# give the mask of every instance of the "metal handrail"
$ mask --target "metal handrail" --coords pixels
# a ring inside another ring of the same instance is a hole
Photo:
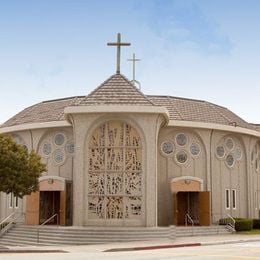
[[[187,227],[188,223],[188,219],[191,223],[193,227],[194,225],[194,221],[189,214],[190,213],[186,213],[185,216],[185,224]]]
[[[228,221],[227,226],[232,228],[233,231],[235,231],[235,224],[236,222],[234,218],[229,214],[227,214],[228,218],[231,219],[231,223],[229,222]]]
[[[12,213],[7,217],[3,220],[1,221],[0,226],[0,237],[10,229],[15,223],[15,221],[16,221],[20,218],[26,214],[24,213],[20,213],[14,212]],[[16,216],[14,215],[19,214]]]
[[[57,217],[57,225],[58,227],[59,219],[59,215],[56,213],[53,215],[41,224],[37,229],[37,243],[39,243],[39,240],[40,230],[42,227],[42,226],[46,224],[56,217]]]
[[[57,226],[58,224],[58,214],[57,213],[55,214],[42,223],[40,226],[42,226],[46,224],[51,220],[57,216]]]
[[[12,213],[0,222],[0,231],[2,229],[6,222],[8,220],[15,215],[15,212]]]

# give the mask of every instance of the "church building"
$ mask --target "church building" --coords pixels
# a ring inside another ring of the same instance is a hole
[[[226,108],[209,102],[165,95],[146,95],[120,72],[120,47],[128,44],[122,43],[119,35],[116,43],[108,44],[118,46],[117,72],[86,96],[78,96],[45,101],[28,107],[1,125],[0,133],[12,135],[16,142],[38,152],[48,169],[39,179],[39,191],[21,199],[13,198],[11,194],[0,193],[0,221],[15,211],[25,214],[24,222],[29,225],[39,225],[55,214],[59,216],[58,225],[91,226],[137,226],[148,227],[182,225],[191,220],[197,225],[211,225],[228,216],[237,217],[259,218],[260,210],[260,126],[248,123]]]

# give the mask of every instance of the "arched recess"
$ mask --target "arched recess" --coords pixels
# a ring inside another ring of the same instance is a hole
[[[162,226],[167,226],[172,224],[176,221],[173,214],[175,205],[173,199],[173,195],[171,191],[171,181],[179,179],[187,179],[191,184],[191,178],[193,177],[202,180],[201,186],[203,186],[200,191],[207,190],[207,166],[206,162],[207,154],[205,146],[205,140],[203,140],[200,132],[194,129],[184,128],[176,128],[171,127],[161,129],[158,146],[158,197],[158,224]]]
[[[26,201],[27,205],[26,210],[26,223],[30,225],[36,225],[41,224],[48,220],[48,224],[71,225],[72,221],[71,216],[71,205],[70,196],[71,192],[70,189],[71,185],[64,178],[57,176],[43,176],[39,178],[39,191],[35,192],[30,195],[26,197]]]
[[[212,152],[212,168],[211,179],[212,183],[211,187],[212,193],[212,208],[213,222],[218,222],[220,218],[224,218],[228,214],[234,217],[248,217],[249,209],[249,194],[248,190],[247,157],[246,149],[243,140],[243,136],[234,133],[216,132],[215,135],[215,141],[213,141]]]
[[[87,225],[95,225],[99,223],[103,225],[142,225],[144,217],[144,187],[143,164],[143,147],[140,134],[132,125],[122,120],[117,119],[104,122],[91,131],[86,144],[87,153],[86,174],[86,196],[87,202],[86,207],[87,217]]]
[[[250,163],[252,182],[251,189],[253,193],[252,199],[252,211],[251,216],[255,218],[259,218],[260,214],[260,141],[258,140],[256,141],[255,141],[251,148],[250,155]]]
[[[72,180],[73,165],[74,149],[74,142],[71,130],[69,129],[60,129],[56,128],[58,129],[48,130],[40,139],[37,148],[37,152],[41,157],[43,162],[47,167],[47,171],[44,175],[60,176],[65,178],[68,180]]]
[[[171,188],[171,192],[173,193],[182,192],[180,191],[187,192],[192,192],[192,191],[196,192],[203,191],[203,180],[199,178],[191,176],[183,176],[181,177],[177,177],[172,179],[170,184]]]
[[[173,212],[174,210],[173,219],[175,225],[186,225],[190,224],[205,225],[210,225],[211,221],[210,210],[210,192],[206,191],[203,191],[203,180],[199,178],[191,176],[184,176],[178,177],[172,179],[170,183],[173,199],[174,205]]]

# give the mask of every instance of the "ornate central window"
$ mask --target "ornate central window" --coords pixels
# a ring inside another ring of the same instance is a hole
[[[133,127],[126,123],[118,121],[109,121],[96,128],[93,132],[89,143],[88,154],[88,219],[141,219],[142,211],[142,150],[140,136]]]

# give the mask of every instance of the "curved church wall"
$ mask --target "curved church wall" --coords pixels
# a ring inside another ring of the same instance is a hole
[[[14,139],[17,143],[26,146],[29,151],[34,149],[42,158],[42,162],[47,165],[47,172],[43,173],[43,176],[49,175],[54,176],[59,176],[64,178],[68,180],[72,180],[73,166],[74,145],[72,129],[71,127],[65,127],[61,128],[47,128],[30,130],[18,131],[9,133]],[[12,198],[12,204],[11,201],[10,194],[7,195],[1,192],[0,200],[1,198],[0,209],[0,218],[2,219],[10,214],[14,211],[22,213],[25,213],[26,209],[26,199],[19,199],[16,202],[16,198]],[[64,142],[59,144],[55,144],[55,137],[60,133],[64,138]],[[50,144],[51,150],[49,154],[45,154],[44,144]]]
[[[211,179],[212,201],[212,221],[217,222],[220,218],[227,217],[228,214],[234,217],[248,217],[248,204],[249,197],[248,188],[248,180],[247,159],[246,150],[244,144],[243,136],[226,132],[214,131],[212,138],[211,165]]]
[[[204,129],[173,127],[166,127],[161,129],[159,136],[158,149],[158,225],[169,225],[174,223],[174,200],[170,188],[170,183],[173,178],[188,176],[198,178],[203,181],[203,191],[211,191],[211,219],[212,223],[217,223],[220,218],[227,217],[228,214],[234,217],[244,217],[259,218],[260,212],[260,142],[256,137],[248,135],[209,129]],[[198,144],[198,148],[193,144]],[[180,139],[178,144],[178,135]]]
[[[203,141],[198,132],[193,129],[181,128],[167,127],[160,130],[158,148],[159,151],[158,156],[158,225],[162,225],[165,226],[173,224],[173,196],[170,189],[170,184],[172,179],[177,177],[190,176],[203,180],[202,190],[207,190],[207,176],[206,153],[206,148]]]
[[[72,128],[58,128],[56,129],[49,129],[43,133],[37,146],[37,153],[42,157],[42,161],[47,167],[47,172],[42,175],[60,176],[68,180],[72,180],[73,170],[74,143],[72,132]]]

